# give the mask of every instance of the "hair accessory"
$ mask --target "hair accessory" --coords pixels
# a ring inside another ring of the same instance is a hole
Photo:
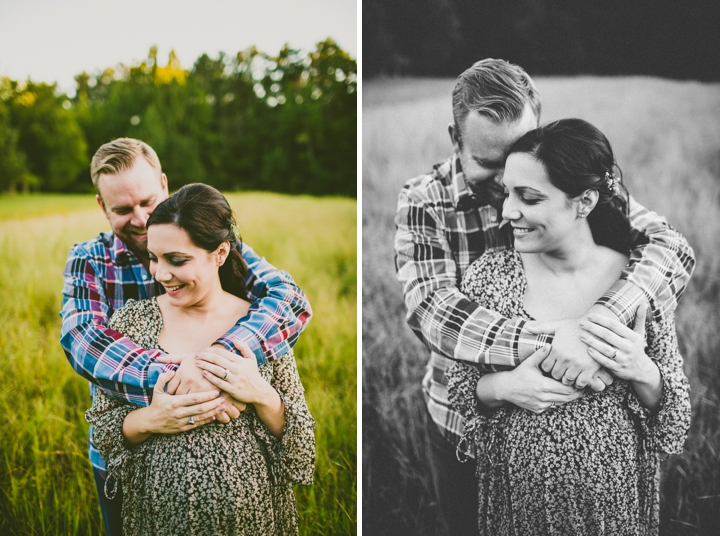
[[[240,236],[239,229],[236,223],[233,221],[231,224],[231,230],[236,239],[240,240]]]
[[[604,179],[608,188],[613,194],[613,195],[617,195],[619,191],[619,185],[620,179],[614,175],[611,171],[606,171]]]

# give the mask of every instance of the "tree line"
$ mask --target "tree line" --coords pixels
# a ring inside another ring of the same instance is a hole
[[[75,77],[77,88],[73,96],[59,93],[55,84],[0,78],[0,191],[92,192],[89,170],[90,159],[99,146],[118,137],[133,137],[148,142],[156,151],[174,189],[191,182],[204,182],[225,190],[263,190],[299,194],[356,196],[357,62],[330,38],[305,55],[286,45],[275,57],[261,52],[254,47],[231,56],[221,53],[214,59],[203,53],[190,70],[183,69],[173,51],[164,66],[158,62],[156,46],[150,49],[147,59],[130,67],[122,64],[95,74],[81,73]]]
[[[687,2],[654,1],[587,0],[401,0],[363,0],[363,78],[383,75],[456,76],[477,60],[488,57],[503,58],[520,65],[533,75],[649,75],[677,79],[720,81],[720,3],[715,0],[691,0]]]

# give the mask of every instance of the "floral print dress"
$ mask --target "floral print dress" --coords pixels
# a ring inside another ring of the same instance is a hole
[[[261,366],[260,373],[279,393],[284,403],[286,421],[282,438],[278,439],[271,435],[250,404],[238,419],[226,424],[213,422],[179,434],[156,434],[141,444],[129,449],[123,444],[122,427],[124,417],[138,406],[112,398],[100,388],[86,418],[93,426],[93,440],[108,463],[106,494],[112,497],[119,481],[123,495],[122,513],[124,533],[128,535],[285,535],[298,533],[297,512],[292,484],[312,484],[314,465],[314,421],[307,408],[293,355],[291,353],[275,361]],[[109,327],[122,333],[144,348],[158,348],[158,337],[162,328],[162,317],[156,299],[139,301],[131,300],[111,317]]]
[[[690,423],[689,386],[683,371],[675,333],[674,318],[647,322],[648,356],[658,365],[662,377],[663,393],[659,409],[653,413],[642,406],[628,381],[617,380],[601,394],[589,391],[576,401],[536,414],[509,404],[495,410],[485,410],[475,398],[475,388],[480,377],[488,372],[458,361],[447,371],[449,399],[465,420],[464,440],[457,449],[460,456],[464,444],[470,446],[477,459],[480,534],[493,536],[514,535],[650,535],[658,533],[659,511],[659,453],[681,453]],[[506,317],[531,318],[522,307],[527,284],[519,254],[511,249],[487,253],[470,266],[463,279],[462,290],[471,300]]]

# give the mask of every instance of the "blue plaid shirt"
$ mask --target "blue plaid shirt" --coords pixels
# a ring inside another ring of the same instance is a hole
[[[90,381],[90,389],[93,399],[99,385],[116,398],[143,406],[149,405],[153,388],[161,372],[174,369],[178,365],[158,363],[154,360],[163,353],[159,350],[144,350],[119,332],[106,328],[109,317],[129,299],[143,300],[166,292],[131,251],[112,233],[101,233],[97,238],[76,244],[70,250],[64,273],[61,344],[74,370]],[[247,315],[238,321],[232,330],[215,342],[234,352],[234,340],[245,342],[250,346],[260,364],[287,354],[312,315],[309,302],[288,273],[276,269],[247,245],[242,243],[242,255],[250,270],[246,284],[251,305]],[[93,444],[91,428],[88,441],[91,461],[94,467],[104,472],[107,464]]]

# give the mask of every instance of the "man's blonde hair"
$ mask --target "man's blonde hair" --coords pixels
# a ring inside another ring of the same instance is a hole
[[[460,135],[466,117],[472,110],[486,117],[496,124],[511,123],[521,118],[528,103],[539,121],[541,110],[540,97],[530,76],[520,67],[504,60],[488,58],[477,62],[458,77],[453,92],[452,98],[455,127]]]
[[[159,180],[161,179],[162,171],[159,159],[155,151],[143,141],[131,138],[119,138],[101,146],[96,152],[91,161],[91,178],[98,194],[101,195],[99,190],[98,181],[101,174],[107,174],[112,175],[131,168],[139,156],[143,156],[152,167],[157,170]]]

